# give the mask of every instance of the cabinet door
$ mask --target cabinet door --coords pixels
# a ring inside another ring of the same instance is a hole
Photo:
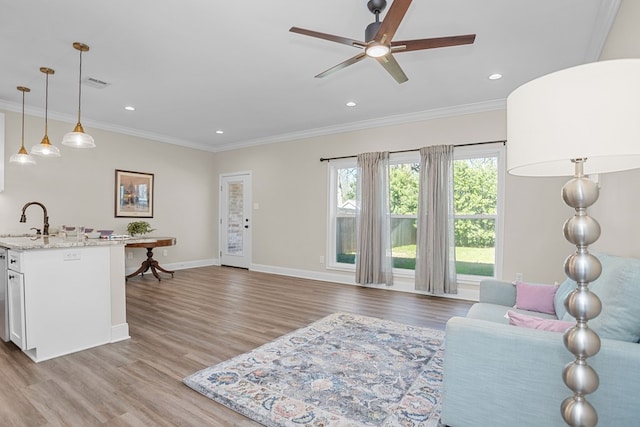
[[[9,324],[8,317],[7,284],[7,252],[5,248],[0,248],[0,338],[4,341],[9,341]]]
[[[22,350],[26,350],[25,320],[24,278],[23,274],[9,270],[7,274],[8,282],[9,319],[10,340],[16,344]]]

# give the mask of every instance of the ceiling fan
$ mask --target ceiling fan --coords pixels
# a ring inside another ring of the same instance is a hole
[[[368,9],[375,15],[375,21],[366,27],[364,42],[343,37],[295,27],[290,28],[290,32],[301,34],[352,46],[363,49],[361,53],[316,75],[315,78],[322,78],[332,73],[354,64],[368,56],[377,60],[398,83],[405,83],[409,79],[393,56],[394,53],[470,44],[474,43],[476,34],[401,41],[392,41],[392,39],[412,1],[413,0],[394,0],[383,21],[379,21],[379,15],[386,8],[387,0],[370,0],[367,4]]]

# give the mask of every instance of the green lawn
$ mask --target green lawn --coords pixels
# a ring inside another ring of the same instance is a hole
[[[476,248],[460,247],[456,249],[456,270],[458,274],[462,274],[484,276],[493,276],[494,272],[494,248]],[[394,268],[398,268],[415,270],[416,245],[408,245],[393,248]],[[355,254],[338,254],[337,259],[338,262],[355,264]]]

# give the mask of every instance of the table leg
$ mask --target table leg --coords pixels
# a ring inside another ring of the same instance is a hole
[[[147,259],[141,263],[140,267],[137,271],[126,276],[126,280],[139,274],[144,275],[144,273],[150,269],[153,275],[161,282],[161,278],[157,271],[158,270],[170,274],[173,278],[174,271],[167,270],[161,267],[155,259],[153,259],[153,248],[147,248]]]

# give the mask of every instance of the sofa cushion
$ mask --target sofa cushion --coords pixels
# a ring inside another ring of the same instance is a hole
[[[554,297],[554,306],[556,315],[558,319],[562,319],[568,313],[564,305],[564,301],[569,294],[576,288],[576,282],[568,278],[567,278],[558,288]]]
[[[551,314],[555,314],[554,297],[558,289],[557,285],[530,284],[522,282],[516,282],[516,308],[537,312]]]
[[[589,285],[589,289],[599,297],[602,303],[602,310],[599,316],[589,321],[589,326],[603,338],[633,342],[638,342],[640,338],[640,260],[632,258],[626,258],[602,254],[596,254],[602,265],[602,273],[599,278]],[[562,316],[562,320],[569,321],[576,321],[570,314],[566,313]],[[575,288],[575,282],[572,281],[572,288]],[[559,297],[560,289],[555,296]]]
[[[510,323],[507,317],[506,318],[507,311],[512,310],[516,312],[532,316],[535,316],[548,319],[555,319],[557,318],[553,315],[512,308],[503,305],[486,303],[475,303],[470,309],[466,317],[476,319],[496,322],[506,324]]]
[[[509,320],[509,324],[514,326],[558,332],[564,332],[575,325],[575,323],[556,319],[548,319],[516,312],[512,310],[508,310],[507,315]]]

